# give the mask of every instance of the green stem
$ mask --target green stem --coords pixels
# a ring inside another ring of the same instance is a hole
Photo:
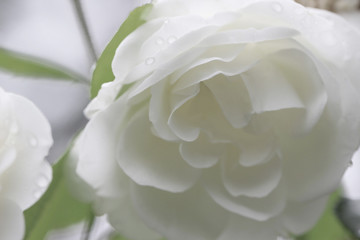
[[[91,210],[88,222],[85,227],[82,235],[82,239],[85,240],[89,240],[90,238],[91,232],[93,228],[95,220],[95,216],[93,212]]]
[[[91,37],[88,26],[86,22],[86,21],[83,10],[80,0],[73,0],[73,1],[78,19],[81,25],[81,26],[85,39],[88,49],[93,61],[96,62],[98,58],[94,47],[94,44]]]

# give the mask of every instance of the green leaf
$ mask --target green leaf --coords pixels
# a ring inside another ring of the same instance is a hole
[[[83,77],[65,68],[45,60],[28,55],[22,54],[2,48],[0,48],[0,70],[12,73],[16,75],[31,77],[42,78],[47,78],[67,80],[71,80],[77,82],[88,82]]]
[[[338,202],[340,198],[339,192],[334,192],[330,198],[325,212],[315,227],[309,232],[305,235],[297,238],[297,240],[352,240],[356,240],[356,238],[352,237],[350,233],[344,228],[337,218],[334,211],[335,207]]]
[[[69,153],[66,153],[53,168],[53,180],[44,196],[34,205],[29,209],[24,212],[26,225],[26,229],[25,240],[38,240],[43,239],[48,231],[55,229],[60,229],[83,220],[91,220],[92,214],[90,204],[83,203],[72,197],[67,188],[64,169]]]
[[[115,52],[120,43],[131,33],[140,26],[146,22],[142,17],[145,13],[151,9],[152,4],[145,4],[131,12],[129,16],[124,22],[119,29],[113,38],[107,46],[100,57],[98,61],[95,69],[93,75],[91,86],[91,98],[96,97],[103,83],[109,82],[114,80],[114,76],[112,71],[111,64],[115,54]]]

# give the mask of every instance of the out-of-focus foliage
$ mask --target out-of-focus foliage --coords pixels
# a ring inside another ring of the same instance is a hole
[[[44,60],[27,55],[19,53],[2,48],[0,48],[0,70],[11,73],[17,75],[36,78],[40,78],[69,80],[77,82],[81,82],[86,81],[80,76],[63,67],[57,65]]]
[[[359,240],[354,237],[346,230],[344,228],[341,224],[337,218],[335,214],[335,207],[339,200],[340,196],[339,192],[335,192],[330,198],[326,210],[316,226],[309,232],[305,235],[296,239],[299,240]]]
[[[40,200],[32,207],[24,212],[26,224],[26,231],[25,240],[38,240],[43,239],[49,231],[66,227],[84,220],[89,220],[92,216],[91,209],[89,204],[82,203],[70,195],[66,185],[66,181],[64,171],[64,167],[68,154],[67,152],[53,168],[53,180],[48,190]]]

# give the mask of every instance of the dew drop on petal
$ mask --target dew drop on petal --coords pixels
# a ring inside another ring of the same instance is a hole
[[[48,186],[49,181],[47,177],[42,175],[37,179],[37,185],[42,188],[44,188]]]
[[[171,44],[177,40],[177,37],[173,36],[170,36],[167,41],[170,45]]]
[[[146,65],[151,65],[155,62],[155,58],[151,57],[150,57],[146,59],[145,62]]]
[[[156,40],[156,43],[159,45],[163,45],[164,43],[164,39],[160,37]]]
[[[278,13],[282,12],[283,8],[282,5],[281,5],[278,3],[274,3],[272,6],[273,10]]]
[[[36,192],[35,190],[33,194],[36,199],[39,199],[43,193],[43,191],[41,190],[36,190]]]
[[[348,167],[352,167],[353,165],[353,161],[352,160],[348,163]]]

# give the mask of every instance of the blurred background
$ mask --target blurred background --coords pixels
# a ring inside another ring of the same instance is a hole
[[[7,91],[22,95],[30,99],[39,107],[49,120],[53,130],[54,144],[48,157],[49,161],[53,163],[64,153],[72,138],[84,125],[86,121],[82,112],[89,101],[89,85],[96,60],[131,10],[140,5],[149,1],[143,0],[18,0],[0,0],[0,47],[9,50],[36,57],[68,71],[83,81],[81,83],[42,78],[42,79],[23,77],[0,71],[0,86]],[[323,7],[336,10],[353,25],[360,30],[360,13],[357,9],[358,0],[323,1],[309,0],[299,0],[298,2],[315,7]],[[360,152],[355,157],[344,178],[343,185],[343,195],[348,198],[360,200]],[[80,239],[82,225],[69,227],[66,231],[60,231],[47,238],[53,240]],[[99,218],[96,223],[94,233],[90,235],[93,240],[105,239],[112,230],[103,218]],[[334,5],[336,1],[338,5]]]

